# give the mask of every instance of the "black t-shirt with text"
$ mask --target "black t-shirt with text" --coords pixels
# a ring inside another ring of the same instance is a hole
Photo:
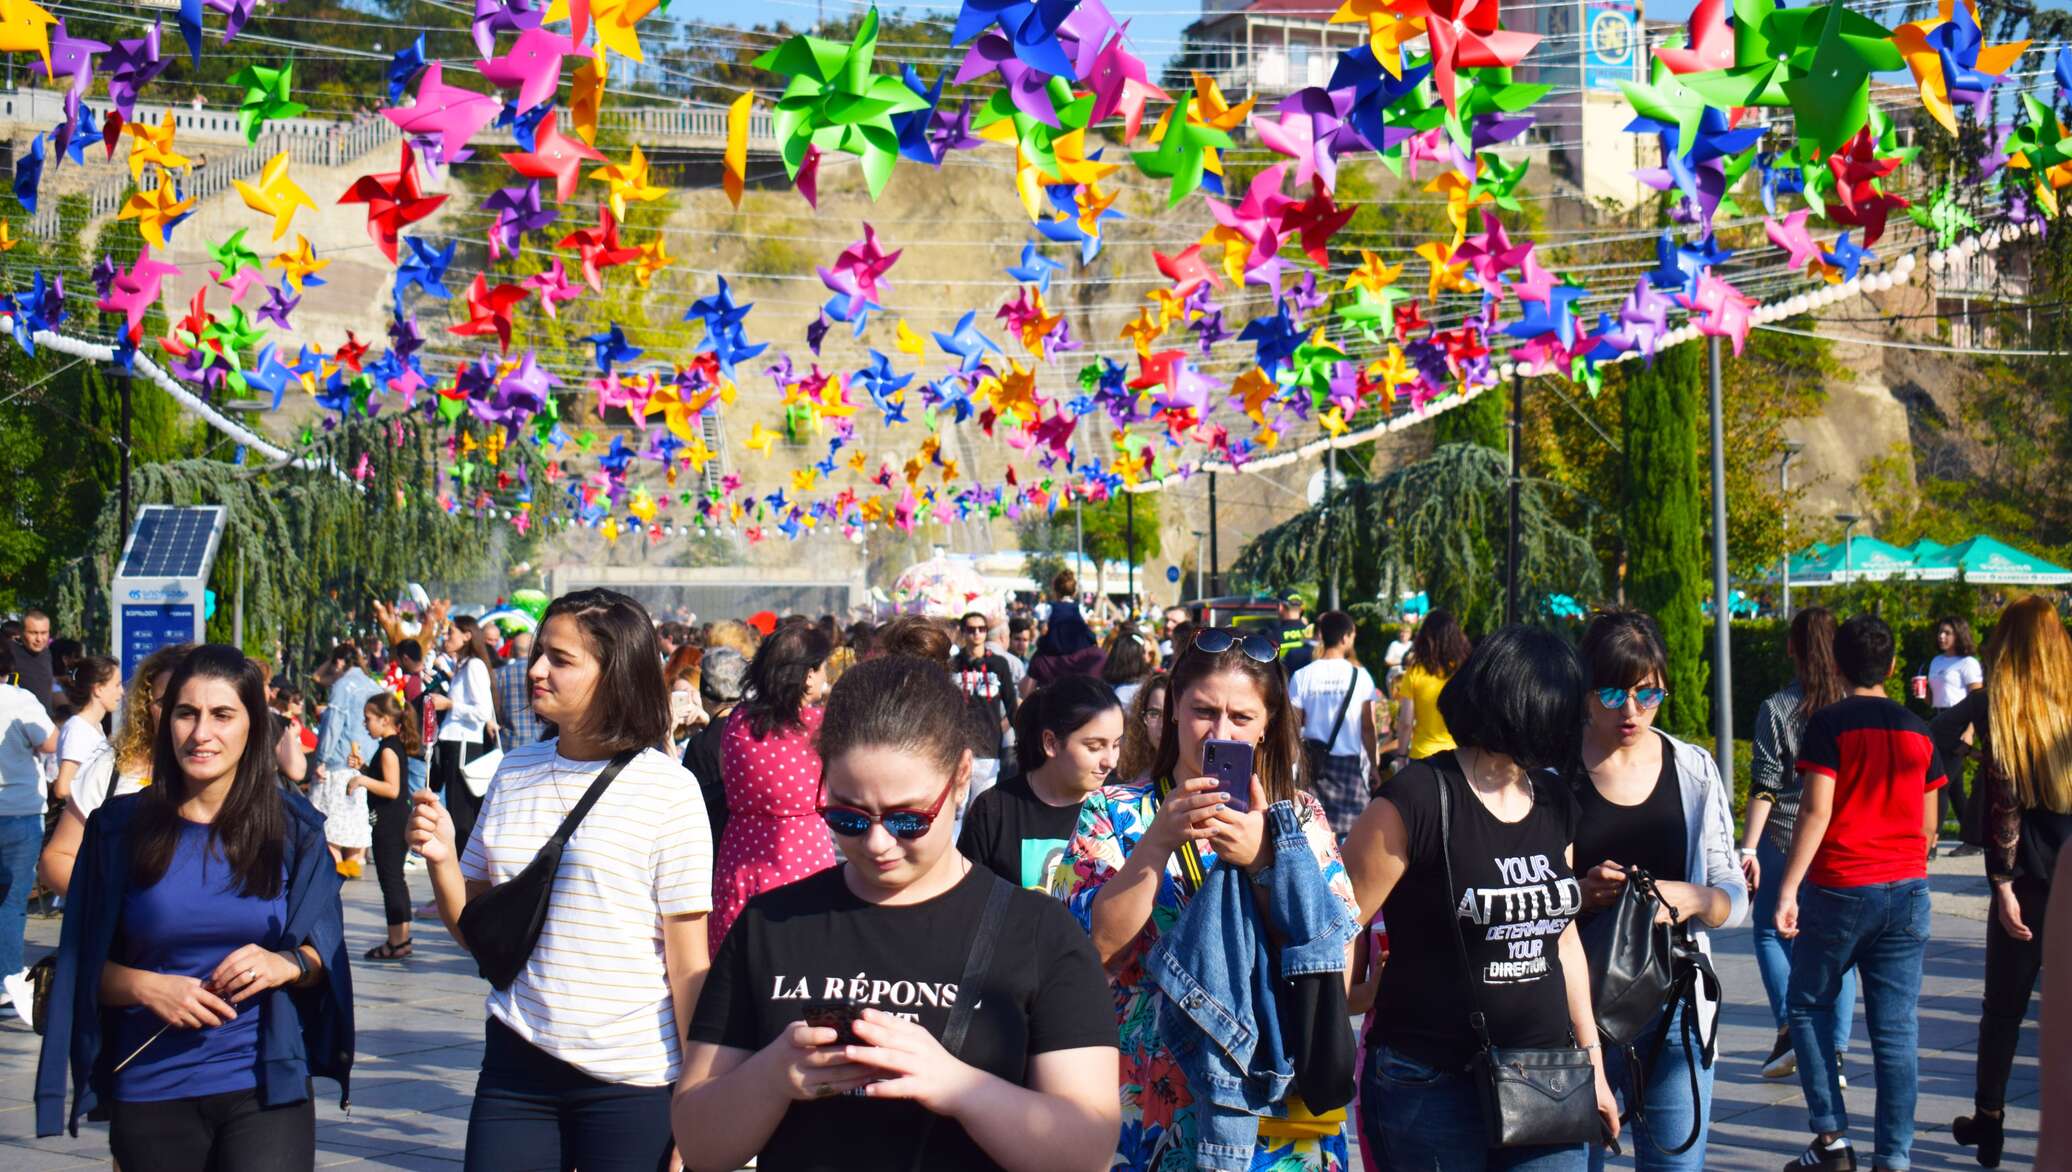
[[[972,730],[974,755],[981,758],[996,759],[1001,757],[1004,743],[1003,721],[1012,721],[1016,710],[1016,697],[1012,671],[1001,654],[989,652],[976,659],[960,648],[955,655],[950,669],[951,677],[966,697],[967,718]]]
[[[1499,821],[1470,790],[1450,750],[1410,764],[1386,783],[1380,794],[1396,807],[1407,829],[1409,865],[1383,905],[1393,951],[1381,977],[1374,1017],[1379,1041],[1422,1062],[1448,1069],[1464,1068],[1477,1049],[1468,1014],[1483,1012],[1493,1044],[1502,1047],[1567,1046],[1571,1033],[1558,940],[1580,909],[1581,891],[1565,856],[1574,836],[1578,810],[1568,787],[1554,775],[1533,774],[1534,804],[1516,824]],[[1452,813],[1451,849],[1454,890],[1445,890],[1438,787],[1450,786]],[[1473,978],[1472,987],[1464,983],[1459,953],[1447,934],[1460,934]]]
[[[870,905],[849,890],[839,866],[753,898],[728,931],[708,976],[688,1033],[689,1039],[754,1052],[767,1045],[818,1002],[843,1002],[907,1017],[940,1037],[945,1028],[994,876],[976,865],[954,889],[924,903],[905,906]],[[1016,891],[1008,905],[960,1059],[1017,1085],[1027,1085],[1029,1060],[1035,1054],[1118,1043],[1114,1004],[1090,941],[1061,903],[1034,892]],[[928,1113],[910,1101],[872,1099],[852,1094],[791,1105],[757,1159],[760,1172],[908,1172]],[[959,1126],[943,1119],[931,1130],[926,1165],[931,1170],[986,1172],[998,1168]]]
[[[1026,775],[1018,774],[1000,782],[976,798],[967,812],[957,846],[968,859],[1021,887],[1048,892],[1051,874],[1062,858],[1079,819],[1081,805],[1053,806],[1034,794]]]

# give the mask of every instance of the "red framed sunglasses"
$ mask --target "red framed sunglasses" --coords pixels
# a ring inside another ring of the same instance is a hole
[[[850,806],[826,804],[823,780],[822,797],[816,803],[822,820],[835,834],[850,838],[863,836],[874,823],[883,825],[890,835],[909,842],[926,835],[941,812],[954,786],[955,779],[953,775],[932,805],[925,809],[894,809],[875,816]]]

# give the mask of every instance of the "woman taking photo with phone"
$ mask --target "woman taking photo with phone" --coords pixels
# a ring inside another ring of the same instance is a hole
[[[235,648],[209,644],[190,653],[172,675],[154,749],[153,784],[136,794],[109,799],[90,819],[70,889],[37,1081],[37,1133],[53,1136],[85,1115],[109,1119],[111,1155],[125,1172],[188,1172],[202,1167],[292,1171],[314,1167],[315,1121],[310,1078],[335,1078],[343,1094],[352,1059],[353,1027],[337,876],[315,810],[277,784],[261,672]],[[64,1107],[68,1058],[74,1099]]]
[[[1089,1172],[1107,1168],[1117,1133],[1115,1025],[1099,969],[1085,935],[1054,900],[1005,882],[952,848],[952,815],[968,787],[973,758],[959,690],[935,664],[912,656],[887,655],[859,662],[834,686],[819,735],[825,771],[817,808],[841,849],[842,864],[750,900],[719,950],[690,1030],[689,1054],[673,1111],[680,1153],[692,1172],[731,1172],[753,1158],[761,1172],[992,1172]]]
[[[1986,1168],[1998,1166],[2004,1145],[2005,1096],[2020,1032],[2045,955],[2044,931],[2054,872],[2072,834],[2072,640],[2048,600],[2032,595],[2009,605],[1995,625],[1987,647],[1986,689],[1968,694],[1933,723],[1932,731],[1946,762],[1956,763],[1974,751],[1965,746],[1968,734],[1982,759],[1977,781],[1985,790],[1986,871],[1992,884],[1993,913],[1987,925],[1984,1004],[1979,1026],[1974,1113],[1954,1120],[1951,1134],[1961,1145],[1977,1147],[1976,1160]]]
[[[659,750],[670,718],[658,640],[646,610],[626,595],[594,588],[562,596],[543,615],[529,673],[533,709],[554,735],[504,755],[464,855],[456,849],[453,823],[434,793],[417,794],[409,841],[426,859],[441,919],[463,947],[475,952],[461,930],[462,914],[473,901],[520,875],[607,768],[617,770],[567,840],[552,882],[543,926],[515,979],[488,995],[483,1062],[469,1119],[464,1166],[471,1172],[580,1168],[588,1172],[654,1172],[669,1165],[669,1090],[682,1069],[680,1040],[706,970],[705,917],[710,907],[710,839],[696,784],[681,765]]]
[[[1393,777],[1361,815],[1344,849],[1364,920],[1380,909],[1392,940],[1417,944],[1393,949],[1382,971],[1360,1093],[1365,1138],[1380,1167],[1395,1172],[1492,1169],[1579,1172],[1589,1163],[1585,1140],[1498,1147],[1475,1066],[1484,1049],[1583,1050],[1593,1074],[1597,1132],[1616,1138],[1619,1113],[1607,1082],[1592,1009],[1589,971],[1574,919],[1582,905],[1570,847],[1579,821],[1575,799],[1554,770],[1578,759],[1586,677],[1570,643],[1546,630],[1508,626],[1482,640],[1442,690],[1438,702],[1457,747],[1411,763]],[[1470,1025],[1478,1013],[1486,1023],[1486,1042]]]
[[[1583,906],[1579,927],[1587,951],[1606,956],[1616,920],[1606,913],[1621,899],[1632,871],[1645,871],[1679,920],[1699,929],[1698,946],[1709,949],[1702,929],[1737,926],[1747,915],[1747,892],[1733,842],[1731,803],[1711,754],[1653,727],[1667,693],[1667,652],[1653,619],[1641,612],[1620,609],[1593,615],[1578,645],[1589,685],[1580,766],[1568,777],[1580,811],[1572,856],[1581,879]],[[1671,1008],[1642,1082],[1647,1125],[1633,1134],[1634,1164],[1639,1170],[1704,1169],[1714,1072],[1697,1042],[1704,1034],[1699,1020],[1681,1021],[1686,1008]],[[1606,1054],[1606,1076],[1616,1092],[1630,1092],[1635,1076],[1622,1051]],[[1639,1032],[1644,1056],[1659,1027],[1651,1022]],[[1604,1166],[1603,1148],[1592,1148],[1592,1169]],[[1689,1147],[1676,1155],[1667,1151],[1689,1139]]]
[[[1276,644],[1268,635],[1219,628],[1200,631],[1172,667],[1160,747],[1147,777],[1103,787],[1088,798],[1057,878],[1072,912],[1088,930],[1113,986],[1120,1033],[1124,1129],[1113,1167],[1133,1170],[1192,1168],[1201,1127],[1194,1093],[1156,1029],[1160,992],[1145,961],[1163,934],[1170,932],[1213,868],[1236,865],[1256,877],[1271,861],[1265,815],[1269,803],[1290,801],[1319,870],[1349,915],[1355,905],[1328,818],[1315,797],[1297,788],[1298,728],[1285,688]],[[1278,1118],[1260,1119],[1252,1167],[1297,1170],[1337,1170],[1347,1166],[1347,1146],[1340,1129]],[[1240,742],[1251,749],[1254,765],[1243,789],[1205,773],[1204,746],[1208,741]]]

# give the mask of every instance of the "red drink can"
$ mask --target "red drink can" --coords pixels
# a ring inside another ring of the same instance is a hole
[[[1911,678],[1911,693],[1915,699],[1926,699],[1928,695],[1929,683],[1927,675],[1916,675]]]

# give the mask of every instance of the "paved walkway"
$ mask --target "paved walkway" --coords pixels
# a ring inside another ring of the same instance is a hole
[[[333,1084],[319,1083],[319,1167],[457,1168],[463,1148],[470,1095],[480,1057],[482,983],[444,933],[426,932],[416,958],[398,965],[354,964],[359,1032],[352,1114],[340,1113]],[[1977,1166],[1949,1137],[1949,1119],[1969,1109],[1984,954],[1985,881],[1975,859],[1940,862],[1935,866],[1935,923],[1922,1000],[1920,1129],[1913,1154],[1916,1169],[1953,1169]],[[1758,1068],[1774,1037],[1744,930],[1719,934],[1714,943],[1730,1003],[1724,1020],[1708,1169],[1778,1169],[1803,1147],[1805,1118],[1796,1082],[1765,1083]],[[0,1024],[0,1168],[15,1172],[107,1166],[105,1133],[99,1126],[83,1127],[81,1137],[35,1138],[31,1087],[38,1039],[10,1012]],[[2037,1079],[2033,1009],[2010,1091],[2008,1168],[2030,1167],[2035,1151]],[[379,893],[371,879],[347,884],[347,931],[357,954],[381,938]],[[1858,1124],[1852,1136],[1868,1169],[1871,1071],[1860,1020],[1848,1104]],[[58,920],[30,919],[31,958],[56,944]],[[415,878],[420,897],[428,896],[425,881]]]

